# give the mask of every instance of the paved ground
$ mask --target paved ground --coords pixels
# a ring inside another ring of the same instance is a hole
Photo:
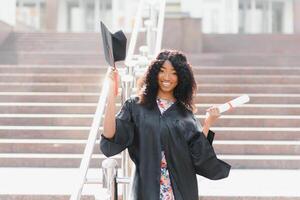
[[[206,179],[202,177],[199,177],[199,188],[200,196],[265,196],[273,196],[300,197],[300,170],[232,170],[229,176],[229,178],[217,181],[213,181]]]
[[[300,170],[232,170],[229,178],[218,181],[212,181],[199,176],[199,188],[200,196],[251,196],[262,197],[266,196],[283,197],[300,197],[300,192],[299,188],[300,182]],[[77,169],[60,169],[20,168],[0,168],[0,195],[67,195],[71,193],[75,184],[78,171]],[[103,195],[104,193],[103,189],[99,189],[101,185],[89,185],[84,188],[84,194],[90,194],[96,191],[99,195]],[[101,179],[101,171],[99,170],[93,169],[89,171],[88,177],[98,178]]]

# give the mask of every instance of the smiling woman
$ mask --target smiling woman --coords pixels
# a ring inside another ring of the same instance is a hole
[[[219,116],[219,112],[215,107],[208,110],[209,114],[205,122],[203,129],[193,113],[194,109],[193,100],[194,91],[196,90],[196,85],[193,73],[191,67],[183,53],[173,50],[163,50],[149,66],[144,79],[143,88],[139,96],[127,100],[116,117],[114,116],[116,96],[112,89],[109,97],[104,119],[104,129],[100,145],[102,152],[107,156],[113,156],[128,148],[129,155],[136,166],[136,171],[134,177],[131,200],[198,200],[198,190],[196,174],[215,180],[224,178],[228,176],[231,166],[217,158],[212,145],[214,134],[209,128]],[[118,71],[112,71],[110,81],[112,88],[117,84],[114,80],[114,74]]]

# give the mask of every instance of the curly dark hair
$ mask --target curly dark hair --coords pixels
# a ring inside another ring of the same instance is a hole
[[[144,79],[142,92],[140,94],[140,104],[145,105],[149,107],[156,105],[156,100],[159,87],[158,82],[158,76],[160,69],[163,65],[166,60],[170,61],[176,72],[178,77],[178,83],[174,90],[173,94],[177,101],[181,103],[183,106],[192,111],[194,111],[193,96],[197,86],[194,77],[191,66],[187,61],[186,56],[182,52],[175,50],[162,50],[148,68]]]

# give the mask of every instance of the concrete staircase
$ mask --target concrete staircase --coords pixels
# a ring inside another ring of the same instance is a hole
[[[2,63],[11,64],[50,64],[54,65],[71,64],[83,65],[88,64],[104,64],[104,57],[102,49],[101,36],[100,34],[90,33],[41,33],[37,32],[35,33],[26,33],[12,32],[1,45],[0,50],[1,54],[0,58]]]
[[[67,199],[76,178],[79,166],[100,91],[103,75],[106,70],[98,36],[94,34],[14,33],[0,47],[0,134],[0,177],[6,177],[0,180],[0,199],[8,200],[13,199]],[[296,187],[299,183],[300,155],[300,69],[296,66],[260,66],[258,60],[254,66],[224,65],[209,66],[201,62],[202,55],[190,55],[198,85],[196,101],[198,109],[197,118],[203,120],[206,108],[213,104],[221,104],[242,94],[249,94],[251,101],[246,105],[223,115],[213,129],[217,132],[214,146],[219,157],[232,164],[233,170],[229,178],[219,182],[211,182],[199,177],[200,200],[259,200],[264,199],[285,200],[300,199],[300,195]],[[103,157],[96,142],[95,153],[91,165],[91,176],[102,177],[99,169]],[[280,181],[290,183],[289,190],[281,188]],[[86,195],[100,188],[93,187],[85,190]],[[19,55],[17,60],[5,56],[10,54]],[[115,157],[120,163],[120,156]],[[299,57],[295,63],[300,63]],[[40,190],[35,189],[40,184]],[[88,200],[93,197],[85,196]],[[283,55],[283,59],[290,59]],[[264,188],[265,194],[260,190]],[[235,63],[234,59],[229,63]]]
[[[99,93],[105,67],[91,66],[25,66],[21,65],[11,66],[2,65],[0,77],[0,105],[1,109],[0,120],[0,147],[1,167],[8,167],[78,167],[88,134]],[[244,93],[249,94],[251,99],[250,104],[227,113],[219,119],[214,128],[218,133],[216,137],[215,148],[221,157],[233,164],[234,168],[243,169],[253,168],[258,169],[296,169],[300,168],[300,162],[299,155],[300,151],[299,120],[300,106],[297,102],[299,88],[293,82],[293,78],[300,75],[300,68],[288,68],[280,69],[276,67],[250,67],[236,70],[240,67],[200,67],[195,67],[196,78],[199,85],[199,92],[197,96],[197,103],[198,109],[197,118],[203,120],[205,109],[212,104],[220,104]],[[103,158],[97,144],[94,151],[99,153],[94,160],[92,167],[99,167]],[[257,78],[262,77],[259,84],[249,82],[251,75]],[[283,83],[278,84],[276,78],[281,77]],[[292,80],[288,79],[293,71]],[[224,75],[209,75],[220,73]],[[284,98],[286,102],[279,102]],[[269,77],[275,77],[274,81]],[[267,101],[272,98],[272,102]],[[231,82],[227,82],[228,78]]]
[[[6,30],[5,37],[0,36],[0,59],[2,64],[30,64],[45,65],[49,64],[54,65],[105,65],[101,41],[99,33],[58,33],[36,32],[32,33],[20,32],[10,32],[8,36]],[[203,34],[203,53],[192,54],[193,49],[189,49],[189,59],[192,64],[210,66],[293,66],[296,67],[300,65],[299,55],[300,49],[299,35],[270,35],[266,34],[258,35],[245,35],[241,36],[231,35],[223,35]],[[172,40],[168,39],[167,42],[163,42],[163,47],[175,46],[171,44],[178,42],[176,37]],[[139,38],[137,45],[142,44],[143,38]],[[127,35],[129,41],[130,35]]]

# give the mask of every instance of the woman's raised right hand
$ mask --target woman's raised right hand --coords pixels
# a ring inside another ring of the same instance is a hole
[[[119,74],[117,69],[115,68],[111,68],[109,72],[108,77],[110,89],[110,94],[113,94],[113,96],[117,96],[118,92],[117,91],[119,86],[118,84]]]

